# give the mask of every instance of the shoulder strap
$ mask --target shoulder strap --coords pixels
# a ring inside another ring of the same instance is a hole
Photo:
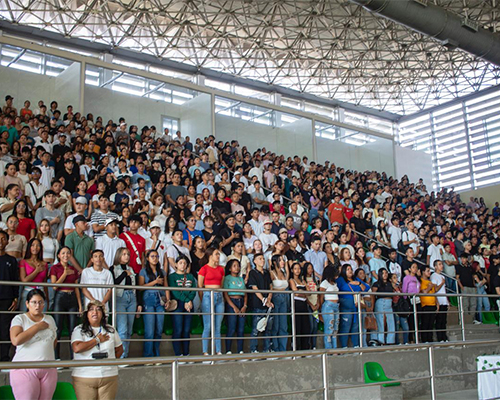
[[[141,257],[140,256],[139,252],[134,242],[127,232],[124,232],[124,234],[128,240],[131,244],[133,248],[135,253],[136,253],[137,257]]]

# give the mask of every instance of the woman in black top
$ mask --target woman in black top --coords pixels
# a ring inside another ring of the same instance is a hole
[[[227,195],[225,189],[221,187],[217,191],[216,195],[216,199],[212,202],[212,210],[217,209],[220,213],[221,215],[224,219],[227,215],[231,214],[231,207],[230,203],[226,200]]]
[[[377,331],[378,341],[382,344],[392,345],[395,344],[395,321],[392,306],[392,295],[375,294],[375,315],[377,323]],[[391,282],[389,280],[389,274],[387,268],[380,268],[378,272],[378,280],[372,286],[372,291],[375,293],[393,293],[394,289]],[[385,331],[384,317],[387,323],[387,331]]]

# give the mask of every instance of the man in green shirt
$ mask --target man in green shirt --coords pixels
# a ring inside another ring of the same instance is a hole
[[[7,141],[11,147],[14,141],[19,139],[19,135],[17,129],[13,126],[11,125],[12,121],[11,117],[7,115],[4,119],[4,125],[0,126],[0,134],[4,132],[4,131],[8,131],[9,132],[9,136],[7,140]]]
[[[71,249],[72,256],[70,260],[72,265],[77,269],[82,270],[87,267],[87,265],[90,259],[90,255],[93,250],[95,245],[94,240],[84,233],[88,228],[88,221],[83,215],[78,215],[72,221],[76,229],[65,238],[65,245]]]

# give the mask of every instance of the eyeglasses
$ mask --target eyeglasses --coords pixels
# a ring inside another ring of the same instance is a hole
[[[151,255],[148,257],[152,258],[156,258],[156,259],[160,257],[157,255]]]
[[[28,303],[34,306],[39,305],[39,306],[43,306],[45,303],[45,301],[41,300],[43,301],[31,301]]]

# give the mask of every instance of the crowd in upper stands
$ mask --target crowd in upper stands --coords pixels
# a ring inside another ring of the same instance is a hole
[[[30,282],[29,287],[0,286],[0,311],[29,310],[33,295],[48,310],[75,314],[54,314],[54,322],[40,329],[54,329],[59,340],[65,324],[73,334],[71,350],[77,356],[82,353],[82,337],[95,338],[97,348],[105,338],[94,335],[91,314],[99,319],[110,310],[111,290],[84,285],[117,284],[116,304],[117,314],[115,342],[118,353],[127,358],[136,313],[144,312],[144,357],[159,356],[165,313],[172,312],[173,346],[176,356],[189,355],[192,316],[203,312],[203,354],[210,354],[211,329],[215,336],[215,353],[244,351],[245,315],[252,316],[250,351],[284,351],[291,348],[287,316],[293,295],[297,349],[316,348],[322,324],[325,348],[360,346],[360,322],[363,345],[407,343],[416,341],[413,309],[419,311],[420,342],[447,341],[446,318],[449,302],[446,296],[401,297],[391,293],[500,293],[499,204],[490,210],[480,198],[464,203],[453,189],[430,190],[422,180],[414,184],[405,176],[399,181],[383,172],[347,170],[329,161],[320,164],[301,156],[284,156],[262,148],[251,151],[234,140],[225,143],[210,135],[193,141],[180,132],[130,125],[125,116],[117,121],[82,114],[72,107],[41,101],[34,107],[26,100],[18,110],[8,94],[0,118],[0,280]],[[466,298],[463,309],[479,324],[484,310],[491,310],[488,298]],[[12,340],[11,314],[0,314],[0,341]],[[63,284],[82,283],[82,288],[64,287],[36,289],[39,282]],[[91,324],[78,325],[77,313],[85,311]],[[261,322],[270,308],[276,314],[264,329]],[[195,288],[227,288],[230,292],[196,292]],[[9,345],[1,344],[1,361],[9,360]],[[220,339],[223,318],[227,327],[225,347]],[[153,288],[135,291],[134,285]],[[270,289],[281,291],[272,295],[263,291]],[[217,313],[212,324],[210,309]],[[13,328],[21,323],[14,318]]]

